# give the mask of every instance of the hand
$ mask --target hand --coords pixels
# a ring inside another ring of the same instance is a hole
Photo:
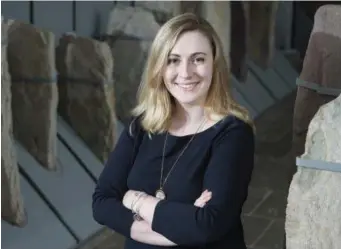
[[[127,208],[131,210],[132,204],[135,199],[139,193],[139,191],[129,190],[125,193],[125,194],[122,201],[123,205]]]
[[[194,206],[198,207],[203,208],[206,204],[211,198],[212,196],[212,192],[211,192],[207,190],[205,190],[198,199],[197,198],[194,204]]]

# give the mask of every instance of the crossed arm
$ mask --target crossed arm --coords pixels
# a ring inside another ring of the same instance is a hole
[[[130,234],[131,238],[138,242],[155,245],[162,246],[175,246],[176,244],[157,232],[153,231],[151,227],[151,223],[145,220],[139,221],[134,221],[132,225]],[[123,203],[126,208],[131,209],[132,205],[138,197],[136,196],[142,192],[137,191],[129,190],[125,195],[123,199]],[[197,200],[195,201],[194,206],[203,208],[210,199],[211,199],[212,193],[206,190],[205,190]],[[136,202],[136,206],[145,204],[146,201],[156,203],[160,200],[151,196],[145,196]],[[134,209],[130,211],[135,211]]]

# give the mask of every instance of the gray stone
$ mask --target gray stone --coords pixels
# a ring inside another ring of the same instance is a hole
[[[7,55],[7,34],[8,28],[7,21],[2,20],[2,29],[1,33],[2,35],[1,70],[1,145],[1,208],[1,216],[3,220],[13,225],[21,227],[25,226],[27,222],[23,199],[20,187],[20,176],[18,170],[17,157],[14,145],[12,119],[12,111],[11,102],[12,98],[11,93],[11,77],[8,70]]]
[[[243,3],[247,26],[247,53],[250,58],[254,62],[260,67],[264,69],[269,67],[273,58],[275,49],[275,30],[276,16],[278,5],[278,1],[269,2],[253,1],[243,2]]]
[[[56,170],[56,139],[57,131],[56,127],[57,123],[56,114],[58,98],[58,93],[56,80],[55,59],[55,40],[54,35],[50,32],[37,29],[33,25],[24,23],[17,21],[13,21],[9,27],[8,42],[8,59],[9,69],[12,79],[12,99],[13,127],[14,135],[37,161],[45,168],[49,170]]]
[[[308,82],[316,84],[319,86],[341,89],[341,72],[340,68],[341,62],[341,6],[326,5],[319,8],[316,13],[313,29],[311,34],[299,79]],[[294,112],[293,127],[293,145],[296,155],[303,154],[305,140],[309,123],[321,105],[328,103],[336,97],[334,96],[321,94],[312,89],[302,86],[298,86]]]
[[[336,249],[340,248],[341,242],[341,204],[340,200],[341,192],[341,173],[315,169],[306,168],[299,166],[292,180],[289,191],[288,202],[286,210],[286,225],[285,223],[287,249]],[[326,104],[321,106],[311,121],[308,129],[305,147],[305,151],[301,158],[307,159],[338,163],[341,165],[341,95],[334,100]]]
[[[59,102],[58,111],[61,115],[84,141],[98,158],[104,163],[107,159],[109,154],[114,148],[116,136],[116,126],[115,103],[114,86],[113,77],[114,63],[109,46],[104,42],[97,41],[89,38],[77,37],[73,35],[64,35],[61,39],[56,51],[57,55],[57,66],[60,76],[58,80],[59,96]]]
[[[231,20],[230,1],[204,1],[201,13],[204,18],[211,24],[217,33],[222,43],[223,47],[223,53],[225,58],[230,68],[230,26]]]
[[[112,11],[108,27],[108,36],[106,40],[110,47],[114,58],[117,62],[115,65],[114,75],[115,85],[116,107],[117,117],[126,125],[131,115],[131,110],[136,104],[136,99],[137,93],[141,80],[142,74],[147,58],[150,46],[159,28],[159,24],[155,20],[152,13],[141,8],[122,7],[116,8]]]
[[[109,19],[107,29],[107,34],[116,38],[120,38],[120,35],[135,37],[139,39],[152,41],[154,38],[159,28],[159,25],[156,21],[154,16],[152,12],[147,10],[143,8],[135,7],[124,6],[118,5],[110,12]]]

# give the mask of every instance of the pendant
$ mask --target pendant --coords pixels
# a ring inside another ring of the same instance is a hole
[[[156,198],[163,200],[167,197],[166,196],[163,190],[162,189],[158,189],[160,190],[157,190],[155,194]]]

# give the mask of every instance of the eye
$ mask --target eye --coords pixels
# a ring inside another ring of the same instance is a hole
[[[205,58],[203,57],[198,57],[194,58],[194,63],[197,64],[201,64],[205,62]]]
[[[173,64],[175,64],[179,62],[179,59],[175,58],[169,58],[167,62],[168,65]]]

